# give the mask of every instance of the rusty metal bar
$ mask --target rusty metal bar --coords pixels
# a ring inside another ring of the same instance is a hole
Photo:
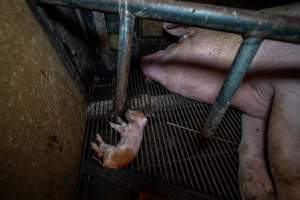
[[[225,114],[230,104],[230,102],[242,81],[247,71],[247,70],[251,63],[263,39],[259,37],[253,36],[249,36],[244,39],[241,45],[237,54],[236,55],[229,72],[217,97],[216,101],[213,105],[209,115],[201,133],[207,137],[212,137]]]
[[[128,11],[137,17],[148,18],[179,23],[189,24],[206,28],[213,29],[241,34],[249,33],[254,31],[261,34],[263,33],[266,38],[283,41],[300,43],[300,27],[299,18],[293,17],[268,15],[253,11],[242,9],[230,8],[198,3],[185,2],[165,0],[127,0],[128,7]],[[119,13],[119,0],[38,0],[37,2],[45,3],[55,5],[93,10],[103,12],[110,12]]]
[[[118,113],[122,112],[124,108],[124,105],[126,100],[128,84],[128,80],[130,68],[130,63],[132,48],[131,50],[132,44],[132,38],[134,29],[134,25],[135,17],[128,11],[126,2],[121,4],[123,5],[120,5],[120,26],[119,35],[120,33],[119,40],[118,58],[117,69],[117,83],[115,101],[115,111]]]

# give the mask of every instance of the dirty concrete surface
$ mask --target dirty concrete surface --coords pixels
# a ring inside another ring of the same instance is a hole
[[[84,133],[85,111],[86,103],[48,40],[47,35],[37,21],[24,0],[0,0],[0,108],[0,191],[1,199],[74,199],[76,180],[78,172]]]

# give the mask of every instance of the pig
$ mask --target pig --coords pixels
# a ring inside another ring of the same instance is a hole
[[[238,108],[243,112],[242,121],[242,138],[239,147],[239,179],[240,191],[242,199],[300,199],[300,153],[300,136],[299,132],[300,128],[300,45],[269,40],[264,40],[259,49],[253,61],[243,82],[232,100],[231,105]],[[144,75],[148,78],[159,82],[169,90],[180,95],[207,103],[213,103],[219,91],[240,44],[242,40],[241,36],[233,34],[191,27],[184,27],[167,23],[164,27],[166,31],[177,36],[181,36],[179,43],[157,53],[144,57],[142,61],[142,68]],[[300,3],[285,9],[290,11],[295,9],[300,10]]]
[[[100,135],[96,133],[96,142],[91,142],[91,148],[95,151],[98,158],[103,158],[101,162],[99,159],[100,164],[104,167],[108,168],[115,169],[121,168],[126,166],[134,159],[140,148],[143,136],[143,130],[147,123],[147,119],[142,112],[128,110],[125,116],[128,122],[128,124],[118,117],[118,124],[110,122],[110,126],[114,129],[120,133],[121,137],[119,143],[115,146],[105,143]]]

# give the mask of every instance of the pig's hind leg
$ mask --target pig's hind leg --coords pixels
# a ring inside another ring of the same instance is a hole
[[[299,105],[300,97],[300,81],[295,79],[295,80],[282,81],[279,85],[276,86],[276,92],[273,103],[270,118],[270,122],[268,126],[268,151],[271,169],[275,184],[278,200],[300,200],[300,103]]]
[[[255,118],[245,114],[243,114],[242,119],[242,138],[241,142],[239,146],[239,182],[242,199],[247,200],[253,199],[258,200],[265,200],[274,199],[274,191],[272,182],[267,169],[266,156],[264,150],[266,150],[266,144],[265,121],[260,119]]]

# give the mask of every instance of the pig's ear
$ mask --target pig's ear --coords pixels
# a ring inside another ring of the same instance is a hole
[[[165,22],[163,26],[164,30],[171,34],[172,35],[179,37],[180,37],[186,34],[188,31],[187,29],[188,27],[184,25],[171,23]]]

